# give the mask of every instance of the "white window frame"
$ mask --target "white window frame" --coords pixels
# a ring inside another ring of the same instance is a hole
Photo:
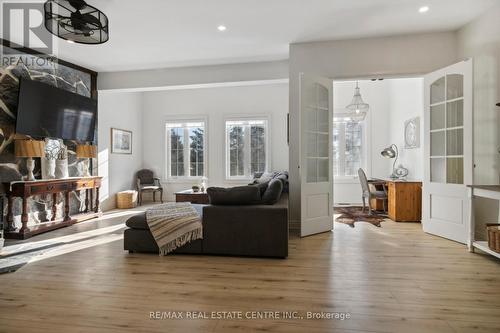
[[[164,133],[166,145],[165,146],[165,164],[164,171],[165,173],[164,178],[169,182],[177,182],[199,180],[208,175],[208,134],[208,122],[206,117],[204,118],[196,117],[198,118],[170,118],[165,120],[164,125]],[[186,128],[188,124],[192,124],[195,123],[202,123],[204,128],[203,143],[203,176],[192,176],[188,175],[180,176],[171,176],[171,141],[169,129],[175,126],[167,126],[170,124],[180,124],[181,126],[176,127],[184,127],[184,161],[183,159],[185,171],[189,173],[190,167],[190,155],[189,134]]]
[[[270,128],[270,116],[235,116],[233,117],[226,117],[224,120],[224,131],[225,143],[224,147],[225,151],[225,179],[228,181],[245,181],[253,179],[253,175],[251,173],[251,164],[250,160],[251,148],[251,140],[245,140],[244,172],[245,176],[230,176],[230,162],[229,131],[227,131],[227,122],[241,122],[246,123],[256,121],[263,121],[265,128],[265,137],[266,167],[264,172],[268,172],[271,168],[270,161],[271,150],[270,149],[270,135],[271,137]],[[249,136],[248,126],[245,132],[245,137]]]
[[[362,142],[361,149],[361,159],[360,163],[361,167],[366,171],[364,172],[370,172],[367,169],[367,161],[369,157],[369,149],[367,140],[368,134],[368,127],[369,119],[368,117],[363,121],[358,122],[362,125],[361,142]],[[357,182],[358,176],[357,174],[353,175],[333,175],[334,179],[334,182],[341,183],[346,183]],[[340,161],[339,165],[343,165],[345,171],[345,131],[341,136],[341,141],[339,145],[339,151]],[[343,123],[347,122],[347,119],[342,119],[342,116],[334,116],[334,122],[343,122]],[[333,139],[333,132],[332,134],[332,141]],[[332,129],[335,127],[333,125]],[[333,148],[333,141],[332,146]],[[333,173],[333,167],[332,170]]]

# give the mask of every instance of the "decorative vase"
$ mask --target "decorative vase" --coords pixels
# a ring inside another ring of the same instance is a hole
[[[41,161],[42,179],[54,179],[55,177],[56,161],[57,160],[53,159],[42,158]]]
[[[68,160],[66,159],[58,159],[57,161],[56,159],[55,170],[55,178],[59,179],[68,178],[69,175],[68,170]]]

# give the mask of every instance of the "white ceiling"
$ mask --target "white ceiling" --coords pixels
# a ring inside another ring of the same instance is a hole
[[[288,44],[297,42],[381,36],[419,32],[453,30],[459,28],[495,4],[498,0],[209,0],[86,0],[89,4],[94,5],[107,14],[110,21],[110,40],[102,45],[80,45],[60,41],[58,54],[61,58],[98,71],[112,71],[243,62],[286,59],[288,55]],[[430,10],[425,14],[418,14],[418,8],[424,5],[430,6]],[[226,32],[219,32],[216,27],[222,24],[228,27]]]

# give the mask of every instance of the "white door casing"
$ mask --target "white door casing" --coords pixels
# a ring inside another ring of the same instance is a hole
[[[300,78],[300,149],[301,207],[301,237],[333,230],[333,196],[332,143],[333,111],[333,80],[322,78],[314,78],[301,73]]]
[[[423,214],[422,218],[423,228],[425,232],[466,244],[469,230],[467,222],[470,206],[466,185],[473,184],[473,113],[472,58],[431,73],[424,77],[424,131],[425,135],[424,148],[424,159]]]

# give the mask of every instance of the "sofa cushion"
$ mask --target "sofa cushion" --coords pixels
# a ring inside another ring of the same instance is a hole
[[[267,184],[270,180],[275,179],[279,179],[282,181],[283,185],[283,193],[288,193],[289,191],[289,186],[288,182],[289,176],[288,171],[277,171],[273,172],[257,173],[254,174],[254,178],[250,184],[248,185],[263,184]]]
[[[279,201],[280,198],[282,193],[283,188],[283,184],[281,180],[279,179],[272,179],[269,183],[266,190],[262,196],[262,202],[263,204],[272,205]]]
[[[260,196],[262,197],[268,186],[269,182],[268,180],[267,182],[263,183],[259,183],[254,185],[250,185],[250,186],[254,186],[258,188],[259,190]]]
[[[126,220],[126,226],[130,228],[137,229],[149,229],[149,228],[146,222],[146,215],[145,211],[140,213],[132,216]]]
[[[260,203],[261,197],[260,191],[259,187],[252,185],[247,186],[241,186],[229,188],[211,187],[207,188],[207,192],[209,199],[209,203],[213,205],[251,205]]]
[[[281,180],[281,181],[283,185],[283,191],[284,193],[288,193],[289,191],[289,181],[288,183],[289,176],[287,171],[283,171],[276,174],[276,175],[272,178]]]

